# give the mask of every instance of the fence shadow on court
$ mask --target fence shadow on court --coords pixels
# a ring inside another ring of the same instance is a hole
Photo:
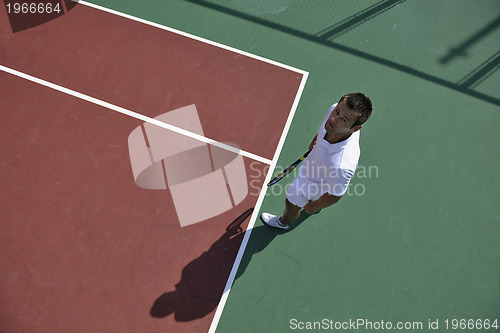
[[[164,293],[156,299],[149,312],[152,317],[161,318],[174,314],[174,319],[179,322],[186,322],[204,317],[215,310],[224,291],[226,283],[245,233],[241,226],[244,221],[251,216],[254,209],[250,208],[233,221],[226,229],[225,233],[206,251],[183,268],[180,281],[176,285],[176,290]],[[262,225],[252,228],[251,240],[246,249],[237,273],[236,279],[242,275],[250,262],[253,255],[265,249],[274,238],[287,232]],[[311,215],[303,212],[298,220],[293,223],[292,230]]]
[[[285,23],[264,18],[259,15],[254,15],[246,12],[242,9],[232,8],[238,6],[222,5],[210,0],[185,0],[192,3],[277,30],[313,42],[386,66],[468,95],[496,105],[500,105],[500,100],[498,96],[477,90],[468,80],[465,85],[462,81],[458,82],[441,74],[421,68],[410,65],[394,56],[394,58],[369,53],[361,47],[348,46],[340,42],[336,42],[335,38],[349,32],[358,26],[363,25],[382,14],[394,9],[407,0],[381,0],[357,11],[344,19],[316,32],[311,32],[306,29],[301,29],[295,21]],[[448,54],[438,60],[442,65],[459,54],[464,54],[468,48],[499,27],[499,17],[484,27],[477,27],[477,31],[465,41],[456,47],[452,47]],[[499,58],[497,54],[491,55],[486,59],[478,58],[479,63],[471,73],[462,73],[465,78],[473,77],[473,83],[481,82],[491,76],[498,68]],[[386,45],[379,40],[380,47],[387,48],[390,44]],[[306,18],[302,17],[303,20],[314,20],[315,18]],[[315,6],[311,5],[310,8],[321,8],[321,6]],[[332,1],[336,7],[342,5]],[[405,46],[399,49],[404,49],[409,46]],[[436,59],[428,59],[433,62]]]

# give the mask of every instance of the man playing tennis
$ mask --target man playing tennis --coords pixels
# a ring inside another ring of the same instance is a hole
[[[338,202],[347,190],[348,185],[356,170],[360,154],[359,141],[359,131],[372,113],[372,104],[369,98],[358,92],[343,95],[339,102],[331,106],[327,112],[318,133],[311,142],[309,148],[311,152],[303,162],[295,179],[288,188],[284,212],[282,217],[263,212],[260,219],[269,226],[282,229],[289,229],[290,223],[299,217],[302,208],[311,215]]]

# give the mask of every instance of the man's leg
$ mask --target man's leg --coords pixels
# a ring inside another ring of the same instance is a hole
[[[302,208],[294,205],[287,199],[285,201],[285,209],[283,214],[280,219],[281,224],[286,225],[288,225],[295,220],[300,216],[300,212]]]

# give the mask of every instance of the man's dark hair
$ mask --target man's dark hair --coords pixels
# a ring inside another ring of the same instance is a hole
[[[368,120],[371,115],[372,111],[372,104],[370,99],[362,93],[358,92],[353,92],[345,95],[339,100],[339,104],[342,100],[346,99],[346,105],[351,109],[360,113],[358,117],[352,126],[353,127],[362,124]]]

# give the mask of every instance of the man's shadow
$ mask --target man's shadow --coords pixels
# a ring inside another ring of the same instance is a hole
[[[228,278],[245,233],[240,226],[252,213],[254,209],[250,208],[233,221],[226,229],[225,233],[206,251],[183,268],[180,281],[176,285],[176,290],[164,293],[156,299],[150,311],[151,317],[164,318],[173,313],[175,321],[186,322],[204,317],[215,310],[223,293]],[[242,275],[254,254],[264,250],[276,236],[289,232],[262,225],[252,228],[251,239],[246,248],[237,273],[235,279]],[[292,223],[291,231],[311,215],[302,212],[298,220]]]

